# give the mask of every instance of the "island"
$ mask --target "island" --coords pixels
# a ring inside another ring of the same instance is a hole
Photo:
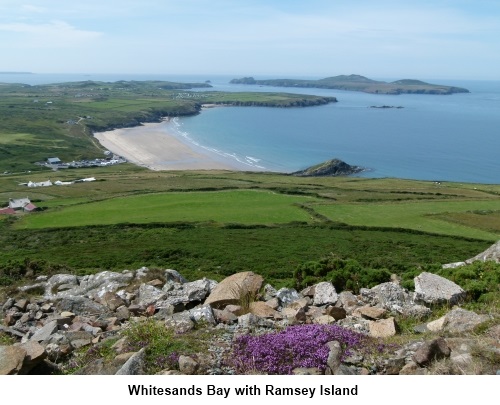
[[[295,176],[304,177],[315,177],[338,176],[345,176],[350,175],[361,172],[366,170],[365,168],[358,166],[350,165],[339,159],[335,158],[325,162],[309,167],[303,170],[291,173],[291,175]]]
[[[231,80],[230,84],[242,84],[281,87],[314,88],[320,88],[363,92],[375,94],[389,94],[393,95],[404,94],[422,94],[447,95],[457,93],[469,93],[468,89],[459,87],[427,83],[419,80],[409,79],[398,80],[393,82],[389,82],[373,80],[360,75],[353,74],[329,77],[317,80],[289,79],[279,79],[257,80],[252,77],[246,77]]]

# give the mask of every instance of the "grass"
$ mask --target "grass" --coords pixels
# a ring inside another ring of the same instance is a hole
[[[170,222],[186,221],[195,222],[212,221],[230,223],[253,224],[265,224],[286,223],[294,221],[310,221],[309,215],[294,205],[314,200],[309,197],[287,196],[267,191],[257,191],[243,190],[239,191],[174,193],[151,194],[110,199],[90,204],[76,205],[49,212],[26,216],[15,226],[19,229],[40,229],[50,227],[59,227],[98,225],[110,225],[127,222],[132,223]]]
[[[391,227],[411,229],[428,232],[451,235],[466,235],[474,238],[488,240],[495,240],[500,238],[500,230],[484,230],[473,221],[459,223],[445,220],[447,213],[463,213],[473,210],[500,210],[500,199],[490,201],[455,201],[392,203],[315,205],[313,209],[332,220],[354,225],[361,225],[375,227]]]

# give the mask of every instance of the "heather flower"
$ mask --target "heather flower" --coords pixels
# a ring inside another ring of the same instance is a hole
[[[340,342],[345,354],[348,354],[348,350],[358,346],[364,340],[364,336],[337,325],[298,325],[289,327],[281,332],[271,333],[259,336],[243,335],[235,340],[233,349],[235,361],[239,372],[244,372],[252,369],[270,374],[292,374],[293,369],[300,367],[317,368],[323,371],[326,367],[329,350],[325,343],[336,340]]]

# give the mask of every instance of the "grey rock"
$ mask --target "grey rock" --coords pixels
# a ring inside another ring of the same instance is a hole
[[[277,291],[276,296],[282,306],[287,306],[291,303],[301,298],[297,291],[294,289],[285,288],[281,288],[281,289]]]
[[[164,273],[166,283],[174,283],[183,284],[188,282],[178,271],[171,269],[166,269]]]
[[[73,296],[69,296],[64,298],[59,302],[58,307],[61,312],[66,311],[74,313],[80,315],[99,315],[108,314],[109,312],[108,308],[88,298],[82,297]]]
[[[145,284],[141,284],[139,288],[137,302],[138,305],[146,307],[164,299],[167,293],[153,286]]]
[[[191,309],[189,312],[191,319],[196,323],[205,323],[213,325],[217,324],[214,314],[210,305],[203,305],[203,306],[196,308]]]
[[[69,286],[78,287],[78,279],[75,275],[63,274],[58,274],[49,278],[47,282],[46,281],[45,291],[44,295],[47,300],[58,295],[60,286]]]
[[[443,325],[443,330],[453,333],[460,333],[470,331],[482,323],[490,319],[487,315],[479,315],[474,312],[470,311],[460,308],[454,308],[444,316]]]
[[[264,300],[267,301],[272,299],[276,297],[277,291],[274,287],[269,284],[266,284],[264,287]]]
[[[327,360],[327,365],[329,370],[332,375],[336,374],[341,364],[342,351],[340,343],[337,341],[327,342],[327,347],[329,348],[329,352]]]
[[[56,320],[54,320],[49,322],[42,327],[36,331],[30,339],[30,340],[38,342],[47,341],[49,340],[51,335],[58,331],[58,324]]]
[[[453,282],[447,279],[431,273],[425,272],[414,278],[415,286],[415,300],[429,304],[436,304],[443,303],[456,304],[462,301],[466,296],[466,292],[459,286]]]
[[[292,373],[295,375],[322,375],[321,371],[317,368],[306,368],[300,367],[302,368],[296,368],[292,370]]]
[[[244,328],[259,327],[269,327],[269,328],[274,326],[273,322],[267,319],[265,319],[250,313],[238,317],[238,325]]]
[[[440,337],[431,341],[426,342],[421,346],[417,350],[413,356],[413,360],[417,364],[422,367],[428,366],[432,362],[444,358],[449,357],[451,352],[450,348],[449,348],[445,339]]]
[[[332,283],[328,282],[321,282],[317,284],[316,283],[314,293],[313,304],[318,306],[323,305],[332,305],[336,303],[338,299],[338,295]]]
[[[187,312],[183,312],[181,313],[177,313],[165,319],[165,325],[166,327],[174,329],[176,333],[182,334],[187,332],[195,328],[195,324],[191,318],[191,315]]]
[[[191,357],[183,355],[181,355],[180,354],[178,364],[179,362],[179,370],[181,374],[188,375],[194,375],[197,371],[199,368],[199,363]]]
[[[145,347],[138,352],[131,356],[119,370],[114,375],[145,375],[144,369],[145,361]]]

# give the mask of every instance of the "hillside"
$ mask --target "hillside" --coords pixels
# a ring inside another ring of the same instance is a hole
[[[315,80],[285,79],[256,80],[252,77],[247,77],[231,80],[230,83],[237,84],[259,85],[264,86],[287,87],[321,88],[364,92],[378,94],[424,94],[447,95],[457,93],[469,93],[467,89],[458,87],[427,83],[419,80],[409,79],[398,80],[393,82],[376,81],[360,75],[342,75]]]

